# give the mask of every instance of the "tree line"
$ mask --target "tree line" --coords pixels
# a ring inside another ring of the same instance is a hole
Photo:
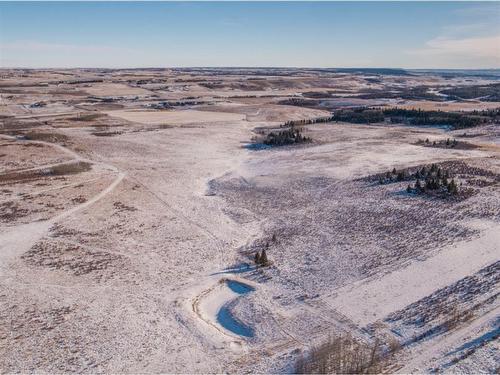
[[[320,117],[311,119],[291,120],[284,123],[279,127],[285,127],[307,125],[318,123],[337,122],[344,122],[360,124],[367,124],[378,123],[388,121],[392,123],[404,123],[417,126],[441,126],[445,125],[450,126],[455,129],[460,129],[474,127],[482,124],[499,121],[500,115],[500,108],[479,111],[463,112],[446,112],[438,110],[433,110],[429,111],[420,109],[386,108],[358,107],[356,108],[343,109],[333,112],[331,116]]]
[[[429,111],[418,109],[389,108],[383,109],[379,108],[359,107],[360,108],[344,109],[334,112],[329,121],[347,122],[352,123],[367,124],[388,121],[392,123],[405,123],[410,125],[421,126],[427,125],[436,126],[441,126],[445,125],[450,126],[455,129],[460,129],[474,127],[486,123],[497,122],[500,115],[500,109],[466,112],[447,112],[436,110]]]

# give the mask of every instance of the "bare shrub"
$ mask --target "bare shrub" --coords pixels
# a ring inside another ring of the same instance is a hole
[[[117,131],[102,131],[100,132],[92,132],[91,134],[95,136],[102,137],[109,137],[123,134],[123,132]]]
[[[347,336],[330,337],[326,342],[313,348],[307,356],[302,356],[296,361],[295,368],[295,373],[302,374],[318,373],[319,374],[360,374],[377,373],[381,372],[382,352],[378,339],[371,345],[360,342],[347,335]]]
[[[70,120],[75,121],[92,121],[102,117],[104,116],[106,116],[100,113],[89,113],[87,114],[80,114],[77,116],[70,118]]]
[[[78,161],[80,162],[62,164],[55,166],[51,167],[51,168],[48,174],[52,175],[56,175],[58,176],[60,175],[75,174],[88,171],[90,170],[92,165],[90,163],[86,162]]]
[[[25,138],[29,140],[36,140],[54,143],[62,143],[67,142],[69,138],[66,135],[57,133],[32,131],[25,134]]]
[[[465,322],[469,320],[473,317],[473,313],[469,310],[468,311],[464,311],[460,309],[456,306],[453,306],[448,314],[447,314],[449,317],[443,324],[444,329],[447,331],[451,330],[457,327],[460,323]]]
[[[394,353],[400,350],[402,347],[401,343],[396,339],[393,337],[391,337],[387,343],[388,348],[390,353]]]
[[[92,273],[97,277],[110,277],[118,269],[125,267],[124,258],[120,255],[111,254],[104,251],[90,250],[82,246],[53,241],[41,241],[32,246],[31,249],[22,255],[21,259],[32,266],[42,267],[54,270],[60,270],[68,272],[78,276],[84,275]]]
[[[20,181],[30,181],[49,176],[60,176],[85,172],[91,170],[92,164],[87,162],[80,161],[76,162],[72,162],[61,164],[44,169],[32,170],[16,172],[11,172],[0,174],[0,184],[9,183]]]
[[[0,203],[0,222],[9,223],[13,222],[13,220],[24,217],[29,215],[29,210],[20,207],[16,202],[12,201],[7,201],[9,202]]]

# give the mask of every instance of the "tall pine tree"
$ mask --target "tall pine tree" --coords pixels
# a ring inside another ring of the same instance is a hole
[[[260,258],[260,264],[263,266],[267,266],[269,262],[268,261],[267,255],[266,253],[266,249],[263,249]]]
[[[255,264],[259,265],[261,260],[261,257],[258,250],[255,254],[254,260],[255,262]]]

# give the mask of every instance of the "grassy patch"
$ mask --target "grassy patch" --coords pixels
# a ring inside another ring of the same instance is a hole
[[[102,131],[100,132],[92,132],[91,134],[95,136],[102,137],[109,137],[123,134],[123,132],[117,131]]]
[[[71,118],[68,120],[76,121],[80,121],[84,122],[88,121],[92,121],[105,116],[104,114],[100,113],[88,113],[80,115]]]
[[[64,143],[68,141],[69,139],[66,135],[57,133],[45,132],[40,132],[32,131],[27,133],[26,134],[25,132],[24,137],[29,140],[34,140],[55,143]]]
[[[81,173],[91,170],[92,164],[85,162],[69,162],[71,163],[66,163],[47,168],[41,169],[17,172],[11,172],[0,174],[0,184],[5,183],[10,183],[14,182],[35,180],[39,178],[51,176],[61,176]]]

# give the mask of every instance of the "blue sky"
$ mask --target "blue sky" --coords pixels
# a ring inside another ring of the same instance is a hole
[[[193,66],[285,66],[308,67],[392,67],[415,68],[500,68],[500,3],[494,2],[230,2],[0,2],[0,67],[170,67]]]

